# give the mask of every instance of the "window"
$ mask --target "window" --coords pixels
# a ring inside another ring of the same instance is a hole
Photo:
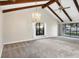
[[[79,36],[79,24],[77,24],[77,36]]]
[[[70,24],[64,24],[64,35],[67,36],[75,37],[79,37],[79,23],[72,23]]]
[[[44,35],[44,24],[42,23],[36,23],[36,35]]]
[[[77,29],[75,28],[77,28],[75,23],[71,24],[70,23],[71,29],[71,34],[72,36],[76,36],[77,34]]]
[[[65,33],[65,35],[70,36],[70,32],[71,32],[70,28],[70,24],[65,24],[65,29],[64,27]]]

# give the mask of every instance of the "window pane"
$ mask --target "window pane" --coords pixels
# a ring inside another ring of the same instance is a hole
[[[39,30],[40,32],[39,27],[40,26],[39,23],[36,23],[36,35],[40,35]]]
[[[66,24],[65,27],[65,34],[66,36],[70,36],[70,26],[71,28],[70,24]]]
[[[79,36],[79,24],[77,24],[77,36]]]
[[[79,23],[69,23],[71,24],[66,24],[62,25],[65,27],[63,27],[64,31],[64,35],[67,36],[71,37],[75,37],[79,38]]]
[[[44,35],[44,24],[42,23],[36,23],[36,35]]]
[[[40,35],[44,35],[44,24],[42,23],[40,23]]]
[[[70,24],[71,28],[71,36],[76,36],[77,34],[76,25],[77,24],[74,23]]]

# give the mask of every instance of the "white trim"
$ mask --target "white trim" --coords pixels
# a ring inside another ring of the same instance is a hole
[[[24,40],[15,41],[3,43],[4,45],[9,44],[17,43],[26,41],[35,40],[33,39],[27,39],[29,40],[26,39]]]
[[[48,37],[42,37],[38,38],[28,39],[17,41],[9,42],[3,43],[4,45],[9,44],[17,43],[22,42],[34,40],[40,39],[49,38],[51,36],[46,36]],[[51,37],[53,37],[52,35]]]

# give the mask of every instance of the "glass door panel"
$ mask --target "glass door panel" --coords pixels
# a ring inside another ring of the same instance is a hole
[[[66,36],[70,36],[71,29],[69,28],[71,27],[70,24],[66,24],[65,27],[65,34]]]
[[[77,23],[77,36],[79,36],[79,23]]]
[[[73,23],[71,25],[70,23],[71,29],[71,36],[75,37],[77,34],[77,30],[76,25],[77,24]]]

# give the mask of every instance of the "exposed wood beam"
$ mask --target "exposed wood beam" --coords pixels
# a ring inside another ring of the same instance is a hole
[[[57,17],[59,18],[61,22],[64,22],[53,10],[51,7],[47,6],[52,13]]]
[[[72,20],[68,14],[63,8],[62,10],[67,17],[68,17],[71,22]],[[61,2],[57,2],[58,5],[64,7],[59,3]]]
[[[44,7],[51,5],[53,3],[59,1],[57,0],[50,0],[50,1],[42,6],[42,8],[46,8]]]
[[[76,7],[79,13],[79,6],[77,2],[77,0],[73,0]]]
[[[39,4],[41,5],[36,5],[23,7],[15,8],[11,9],[3,10],[3,14],[4,13],[15,11],[25,9],[31,8],[38,7],[42,6],[44,4]]]
[[[47,0],[17,0],[13,1],[9,0],[11,1],[0,1],[0,5],[7,5],[16,4],[23,3],[34,2],[46,1],[49,1]]]

